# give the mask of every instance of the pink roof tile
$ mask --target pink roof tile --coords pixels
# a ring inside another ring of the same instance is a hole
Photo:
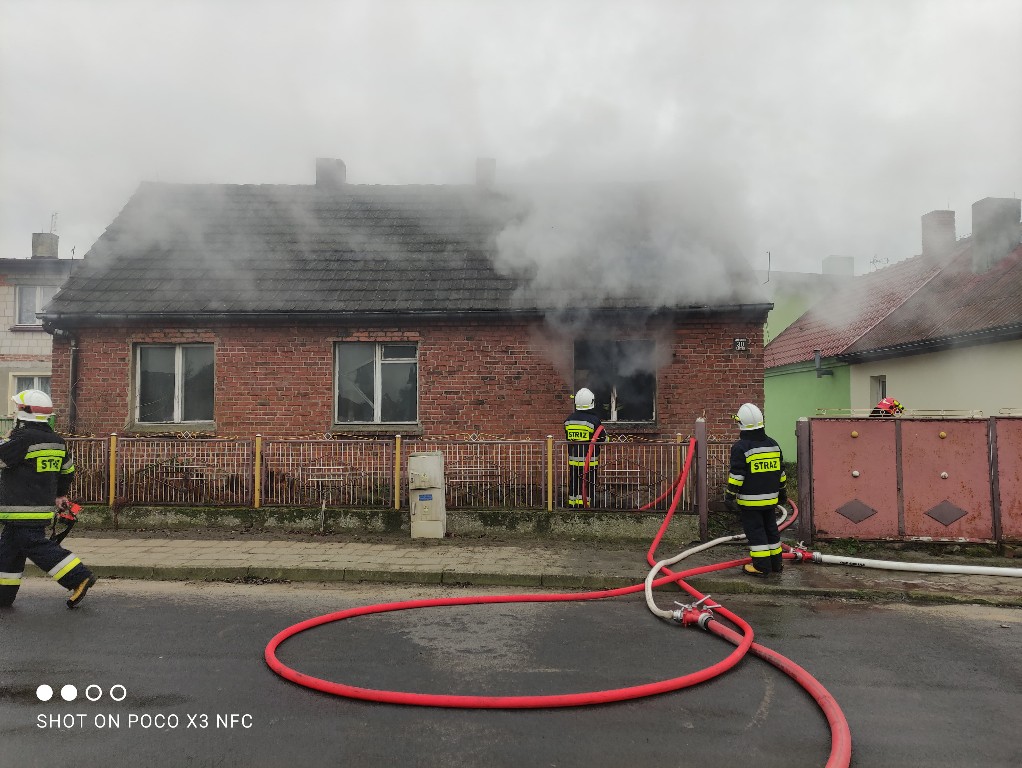
[[[921,256],[916,256],[852,280],[826,299],[811,308],[769,343],[764,351],[766,369],[813,360],[815,350],[820,349],[822,357],[831,357],[842,352],[874,328],[938,273],[940,266],[938,262]]]

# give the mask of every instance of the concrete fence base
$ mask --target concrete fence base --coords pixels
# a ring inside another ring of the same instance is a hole
[[[101,506],[85,507],[77,533],[92,530],[209,530],[284,533],[402,533],[410,535],[410,520],[408,511],[380,509],[260,508],[124,507],[113,509]],[[448,510],[447,515],[447,532],[454,536],[520,535],[557,539],[593,540],[650,543],[662,524],[665,513],[634,512],[514,510],[494,509],[490,510]],[[665,545],[685,545],[699,540],[699,521],[697,516],[676,514],[663,540]]]

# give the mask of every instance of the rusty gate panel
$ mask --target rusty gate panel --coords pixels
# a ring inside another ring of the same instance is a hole
[[[928,420],[898,419],[901,432],[902,482],[904,510],[904,534],[908,537],[943,539],[993,540],[994,536],[993,514],[991,501],[989,459],[989,423],[986,419]]]
[[[811,423],[813,518],[814,536],[825,538],[889,539],[899,536],[898,499],[894,422],[890,421],[859,419],[812,419]]]
[[[1022,418],[1003,417],[995,419],[999,495],[1000,499],[1000,533],[1003,538],[1022,541]]]

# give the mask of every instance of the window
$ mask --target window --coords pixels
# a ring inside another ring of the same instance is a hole
[[[413,423],[417,421],[417,350],[414,344],[355,342],[340,342],[335,345],[336,386],[336,423]]]
[[[213,421],[214,353],[213,344],[187,344],[183,345],[138,345],[137,350],[137,396],[136,419],[138,423],[179,423]]]
[[[655,342],[646,340],[596,341],[590,340],[578,340],[574,346],[574,366],[575,388],[587,387],[595,393],[597,414],[605,421],[652,422],[655,418],[656,378],[655,355]]]
[[[29,373],[16,373],[11,376],[9,381],[10,391],[12,395],[25,390],[36,389],[44,392],[49,395],[51,392],[50,383],[52,378],[48,375],[37,375]],[[9,399],[8,404],[9,412],[12,416],[15,412],[15,406]]]
[[[46,376],[26,375],[16,374],[14,378],[14,394],[26,390],[34,389],[42,391],[49,395],[51,391],[50,386],[50,376]]]
[[[41,320],[36,317],[36,312],[40,311],[52,298],[60,286],[24,285],[18,285],[16,301],[17,305],[16,325],[22,326],[41,325]]]
[[[886,375],[870,376],[870,396],[871,398],[870,407],[887,397]]]

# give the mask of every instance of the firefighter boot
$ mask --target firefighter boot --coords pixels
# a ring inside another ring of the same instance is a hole
[[[760,571],[753,563],[748,563],[743,566],[743,572],[748,575],[760,578],[766,578],[769,574],[769,570],[765,571]],[[769,563],[763,563],[764,568],[769,565]]]
[[[771,569],[774,574],[778,574],[782,573],[784,568],[783,563],[783,555],[780,553],[770,555],[770,561]]]
[[[96,576],[89,576],[80,583],[73,589],[70,597],[66,602],[69,609],[74,609],[85,597],[89,589],[94,586],[97,580]]]

